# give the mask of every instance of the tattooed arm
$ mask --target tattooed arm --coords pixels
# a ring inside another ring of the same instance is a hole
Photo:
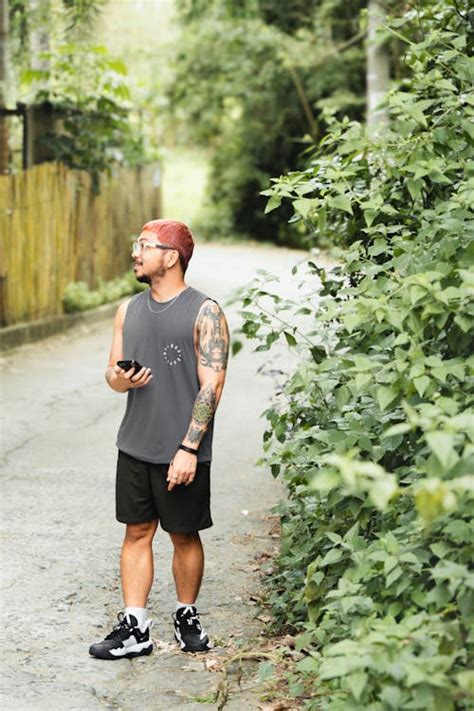
[[[221,397],[225,379],[229,349],[229,330],[225,316],[221,308],[216,302],[206,301],[200,309],[196,323],[196,344],[198,364],[197,371],[200,384],[200,390],[196,398],[189,427],[182,444],[193,449],[198,448],[213,418]],[[179,483],[190,484],[194,479],[197,462],[197,457],[193,454],[178,450],[168,472],[169,490]]]

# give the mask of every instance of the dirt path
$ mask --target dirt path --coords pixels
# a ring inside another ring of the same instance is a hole
[[[248,346],[231,361],[227,383],[216,419],[212,496],[215,527],[202,533],[206,554],[206,573],[198,605],[216,648],[204,658],[180,653],[173,642],[170,612],[174,609],[175,595],[170,568],[171,550],[167,535],[159,531],[155,539],[155,582],[148,606],[154,617],[155,652],[150,658],[104,662],[88,657],[88,645],[109,630],[121,606],[118,561],[124,527],[114,519],[115,434],[124,409],[125,399],[107,388],[102,377],[111,335],[111,321],[101,323],[13,351],[1,360],[4,403],[2,482],[3,565],[2,608],[4,614],[2,667],[3,709],[8,711],[27,709],[79,710],[112,708],[126,711],[218,708],[213,691],[222,677],[207,670],[205,660],[218,659],[259,635],[261,629],[252,595],[258,588],[258,565],[254,556],[277,545],[270,535],[269,511],[280,495],[279,484],[256,466],[264,423],[259,417],[273,388],[271,378],[256,373],[268,354],[252,354]],[[222,302],[260,267],[285,275],[302,254],[278,249],[207,245],[198,248],[186,281]],[[259,708],[259,687],[250,677],[239,687],[231,675],[226,709]],[[225,308],[232,329],[239,323],[234,308]]]

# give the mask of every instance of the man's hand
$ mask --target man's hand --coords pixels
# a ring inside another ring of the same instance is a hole
[[[186,452],[182,450],[178,450],[175,455],[169,466],[167,477],[168,485],[168,491],[171,491],[177,484],[183,484],[187,485],[191,484],[195,477],[197,466],[197,456]]]
[[[133,367],[126,371],[116,365],[108,368],[106,372],[106,379],[111,388],[117,392],[125,392],[129,390],[142,387],[148,384],[153,377],[150,368],[144,367],[135,374]]]

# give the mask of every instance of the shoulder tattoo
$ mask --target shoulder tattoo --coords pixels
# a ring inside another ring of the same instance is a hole
[[[229,349],[229,335],[227,322],[223,312],[218,303],[208,301],[204,304],[198,316],[198,324],[199,342],[198,353],[200,365],[212,368],[214,371],[219,372],[226,369],[227,365]]]

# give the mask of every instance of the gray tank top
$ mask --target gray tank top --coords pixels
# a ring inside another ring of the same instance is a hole
[[[128,304],[123,329],[123,349],[124,359],[134,359],[144,366],[150,367],[154,376],[148,385],[128,391],[126,411],[118,432],[117,445],[120,450],[138,459],[153,463],[169,463],[186,434],[190,423],[195,399],[200,389],[197,373],[197,362],[193,334],[196,318],[201,306],[209,297],[189,285],[179,296],[174,303],[153,301],[150,289],[135,295]],[[212,461],[213,419],[199,447],[198,461]]]

